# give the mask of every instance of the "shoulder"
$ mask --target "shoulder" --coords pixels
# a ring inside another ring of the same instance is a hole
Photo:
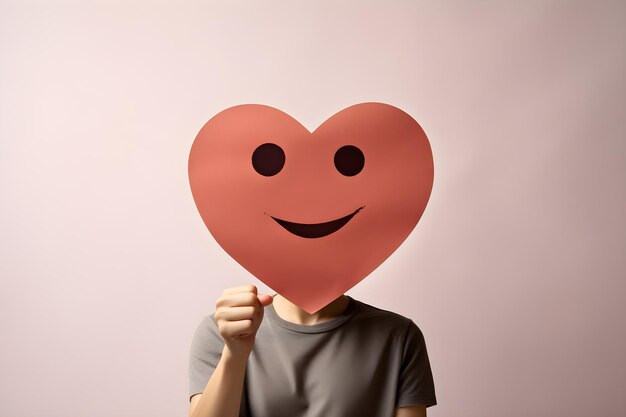
[[[395,312],[377,307],[358,300],[355,300],[359,306],[358,312],[357,316],[361,319],[372,320],[379,322],[384,322],[390,324],[395,324],[401,326],[407,326],[412,320],[409,318]]]
[[[199,322],[196,328],[196,333],[209,333],[218,331],[217,324],[215,318],[215,313],[211,313],[211,314],[203,316]]]
[[[412,319],[395,312],[370,305],[361,301],[355,300],[358,304],[359,308],[357,313],[354,318],[355,323],[369,327],[378,331],[384,331],[396,334],[400,339],[405,339],[411,333],[421,333],[419,328]]]
[[[214,313],[203,317],[198,324],[193,335],[191,350],[204,350],[208,348],[214,348],[223,345],[223,340],[220,334],[215,320]]]

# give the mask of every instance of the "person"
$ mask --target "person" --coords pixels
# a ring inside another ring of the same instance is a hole
[[[308,313],[278,294],[259,294],[255,285],[226,288],[216,302],[216,312],[204,317],[194,333],[191,345],[189,365],[190,389],[189,417],[300,417],[426,417],[426,408],[437,404],[432,374],[423,333],[412,320],[398,314],[371,306],[344,294],[313,314]]]

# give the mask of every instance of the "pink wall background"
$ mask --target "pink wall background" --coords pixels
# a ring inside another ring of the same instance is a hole
[[[1,1],[0,10],[0,416],[181,416],[187,413],[187,359],[192,333],[202,316],[211,312],[223,287],[251,283],[269,291],[220,250],[204,226],[193,203],[187,180],[187,155],[196,133],[211,116],[230,105],[259,102],[284,109],[312,130],[335,111],[362,101],[386,101],[407,111],[420,122],[430,138],[435,158],[435,180],[432,198],[420,223],[402,247],[368,278],[348,293],[355,298],[412,317],[425,334],[440,404],[428,410],[433,417],[501,416],[624,416],[626,376],[626,260],[626,116],[626,3],[617,1],[447,2],[403,1],[223,2]]]

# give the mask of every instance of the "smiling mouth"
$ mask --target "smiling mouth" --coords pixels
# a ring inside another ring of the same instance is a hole
[[[284,228],[291,233],[300,237],[307,238],[320,238],[332,234],[341,228],[351,220],[354,215],[364,208],[364,206],[359,208],[352,213],[344,217],[327,222],[314,224],[307,224],[291,222],[270,216],[273,219]]]

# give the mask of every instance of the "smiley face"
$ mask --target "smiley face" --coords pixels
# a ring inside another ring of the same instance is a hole
[[[362,103],[344,109],[327,120],[312,133],[284,112],[268,106],[253,104],[235,106],[220,112],[202,127],[192,146],[189,159],[189,178],[193,196],[203,221],[220,246],[245,268],[274,290],[310,313],[315,312],[359,282],[395,251],[417,224],[428,202],[433,182],[433,161],[429,142],[419,124],[402,110],[384,103]]]
[[[335,232],[345,225],[356,214],[364,207],[360,207],[353,212],[340,218],[320,223],[316,223],[310,224],[293,222],[271,216],[275,221],[291,233],[297,236],[305,238],[318,238],[323,237]],[[252,165],[257,173],[264,176],[273,176],[279,173],[283,168],[285,161],[285,154],[281,147],[273,143],[264,143],[255,149],[252,155]],[[364,167],[364,156],[362,152],[358,147],[351,145],[344,145],[335,153],[334,160],[334,164],[338,171],[346,176],[353,176],[358,174]]]

